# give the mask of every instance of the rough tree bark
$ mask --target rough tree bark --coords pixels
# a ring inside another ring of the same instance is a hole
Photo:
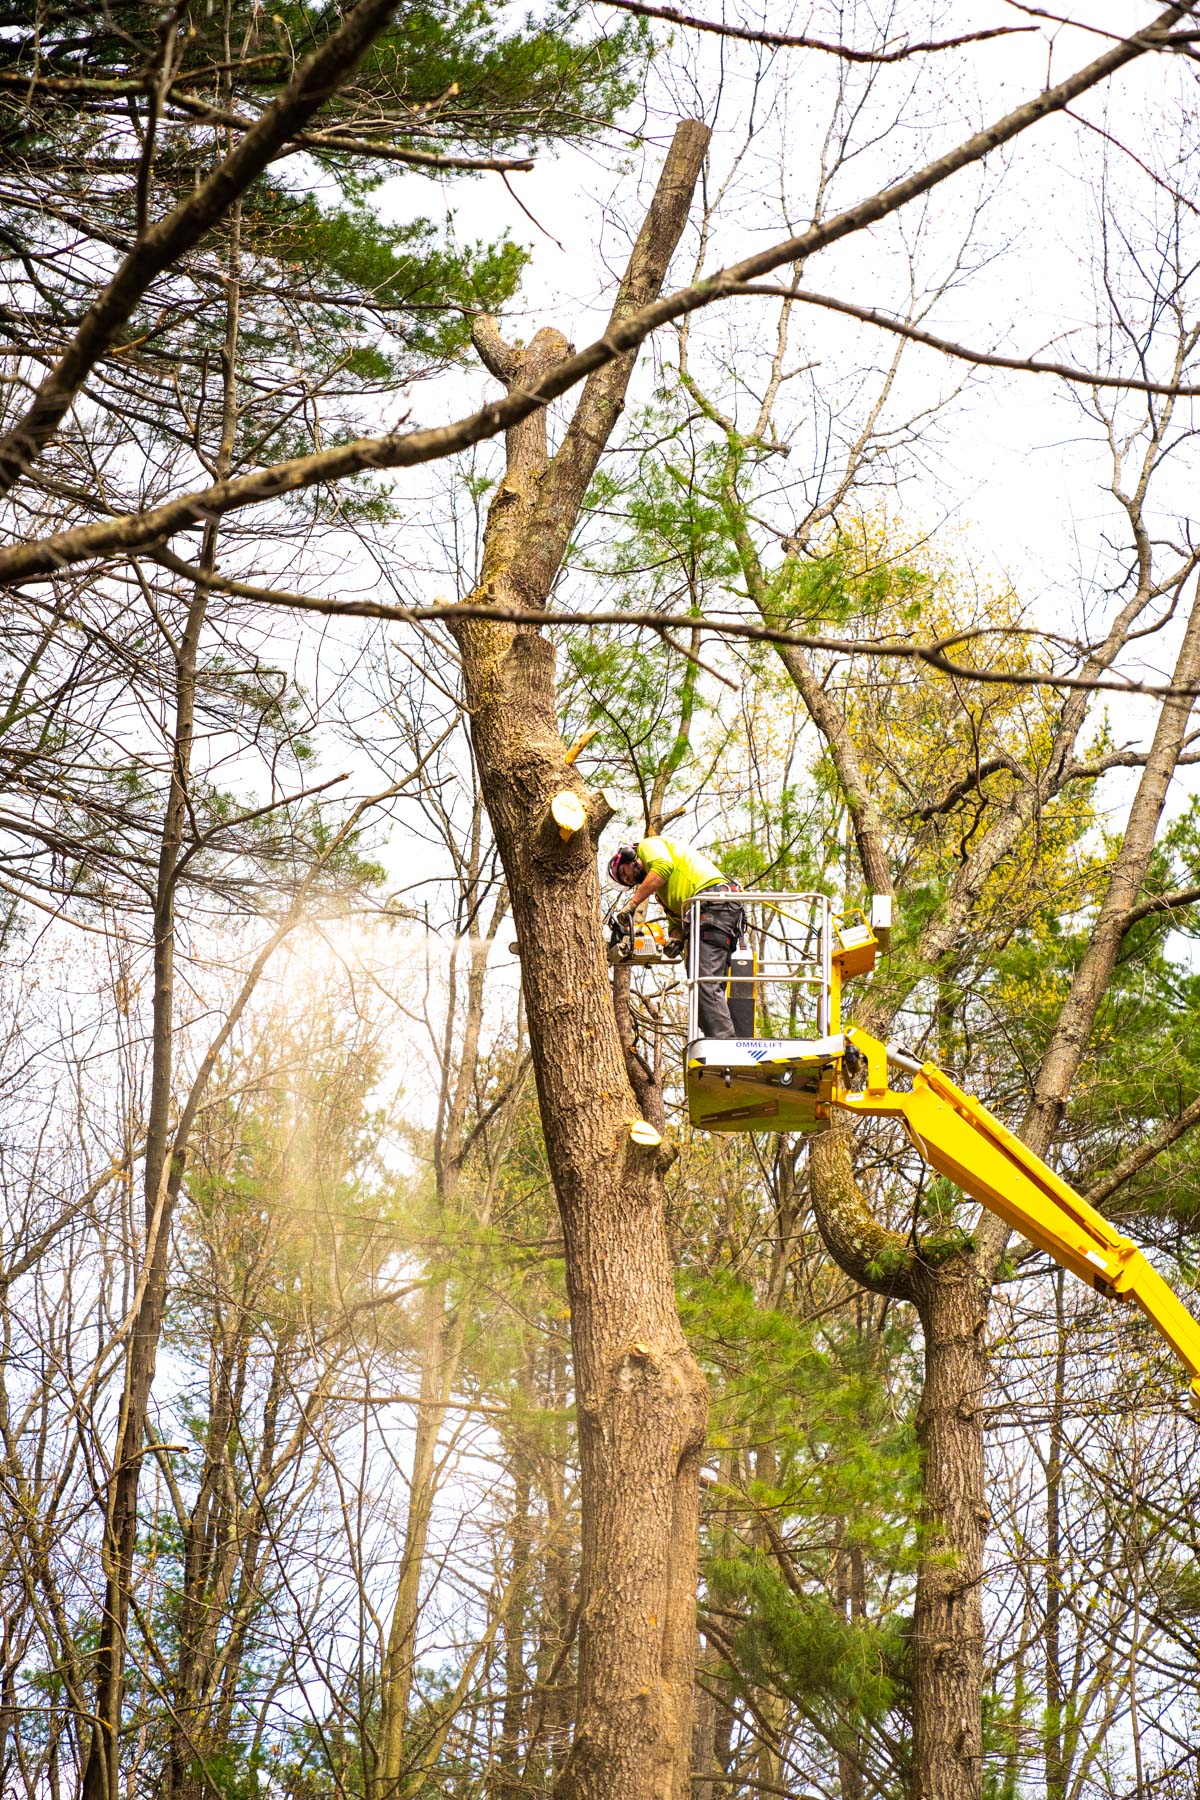
[[[920,1518],[923,1538],[912,1625],[913,1738],[911,1791],[914,1800],[976,1800],[982,1779],[983,1557],[989,1515],[986,1503],[982,1427],[987,1358],[984,1335],[990,1289],[971,1250],[964,1249],[936,1263],[923,1258],[909,1237],[888,1230],[876,1219],[854,1176],[852,1134],[844,1120],[837,1120],[811,1144],[810,1175],[816,1219],[827,1247],[839,1266],[865,1288],[913,1303],[921,1320],[924,1345],[924,1380],[916,1427],[923,1472]]]
[[[628,1129],[636,1114],[602,950],[595,844],[610,812],[567,763],[556,712],[554,648],[540,631],[466,619],[455,626],[482,789],[510,889],[545,1145],[563,1224],[579,1426],[583,1512],[579,1688],[575,1740],[556,1792],[559,1800],[682,1800],[688,1794],[698,1529],[698,1475],[706,1418],[705,1384],[677,1320],[664,1218],[664,1151],[633,1144]],[[626,353],[588,380],[558,454],[548,459],[544,411],[536,413],[508,433],[506,474],[490,506],[477,598],[544,606],[593,472],[619,415],[634,358]],[[611,325],[658,294],[683,227],[708,141],[705,126],[687,121],[678,128],[618,294]],[[569,352],[561,332],[543,328],[524,351],[505,344],[493,320],[479,320],[474,341],[485,364],[511,391],[528,386]],[[548,812],[553,795],[570,787],[587,809],[588,825],[564,843]]]
[[[921,1320],[925,1349],[925,1376],[916,1425],[922,1461],[921,1520],[924,1536],[915,1597],[913,1635],[913,1793],[921,1800],[963,1800],[981,1793],[983,1758],[981,1689],[985,1647],[982,1606],[983,1556],[990,1515],[986,1501],[982,1419],[987,1373],[985,1330],[990,1290],[971,1254],[959,1254],[937,1269],[917,1259],[913,1266],[913,1297]]]

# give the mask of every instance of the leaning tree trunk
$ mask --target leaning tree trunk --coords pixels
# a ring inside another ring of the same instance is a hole
[[[154,905],[150,1100],[144,1159],[145,1229],[144,1261],[129,1339],[115,1454],[107,1499],[101,1560],[106,1582],[97,1645],[95,1707],[81,1787],[84,1800],[117,1800],[119,1792],[119,1747],[125,1684],[126,1639],[138,1526],[138,1493],[149,1404],[166,1304],[169,1242],[175,1208],[182,1187],[184,1145],[172,1141],[170,1114],[173,1103],[176,891],[189,816],[199,648],[208,608],[209,589],[196,585],[175,653],[175,716],[169,781],[161,836]],[[225,291],[221,432],[213,466],[222,477],[232,468],[238,417],[235,365],[240,326],[241,204],[230,214]],[[216,567],[218,524],[210,520],[203,537],[200,566],[208,573]]]
[[[629,1127],[637,1115],[603,956],[596,849],[610,809],[585,789],[558,732],[554,646],[532,625],[461,619],[455,627],[481,787],[510,889],[545,1146],[563,1225],[579,1428],[583,1517],[578,1705],[574,1746],[556,1789],[559,1800],[683,1800],[688,1795],[698,1542],[698,1474],[706,1420],[705,1384],[678,1323],[664,1214],[667,1153],[633,1143]],[[532,607],[544,606],[597,463],[620,412],[633,358],[626,355],[588,380],[560,451],[548,460],[544,412],[508,433],[506,474],[490,508],[477,601]],[[614,321],[657,295],[684,224],[708,139],[703,125],[679,127],[617,299]],[[493,320],[480,320],[474,338],[485,364],[509,387],[531,388],[568,347],[560,332],[543,330],[523,353],[504,343]],[[565,842],[550,815],[551,801],[567,788],[582,801],[588,822]]]

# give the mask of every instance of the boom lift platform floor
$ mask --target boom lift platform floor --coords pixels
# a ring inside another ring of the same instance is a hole
[[[699,1039],[688,1046],[686,1076],[689,1115],[692,1125],[715,1132],[754,1129],[790,1132],[813,1131],[821,1122],[818,1105],[829,1102],[847,1043],[841,1033],[816,1040],[758,1039],[737,1040]]]

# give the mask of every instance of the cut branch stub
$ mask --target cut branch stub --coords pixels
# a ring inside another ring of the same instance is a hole
[[[597,845],[601,835],[618,811],[621,803],[621,796],[615,789],[607,788],[593,791],[589,794],[588,805],[589,827],[593,843]]]
[[[563,840],[568,841],[587,824],[588,816],[582,800],[576,793],[570,790],[563,790],[554,796],[550,807],[551,815]]]
[[[569,764],[573,764],[582,751],[587,747],[598,734],[598,728],[590,728],[580,732],[564,755],[564,761]]]
[[[497,321],[492,315],[480,313],[474,317],[471,327],[472,344],[488,371],[507,386],[515,377],[519,363],[519,352],[501,337]]]

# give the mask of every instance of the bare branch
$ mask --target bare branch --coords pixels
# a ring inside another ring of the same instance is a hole
[[[1194,397],[1200,395],[1200,384],[1157,383],[1134,377],[1103,375],[1067,364],[1030,357],[1013,357],[971,348],[940,337],[873,309],[801,288],[785,288],[749,283],[736,290],[742,294],[794,300],[839,313],[879,327],[914,342],[934,349],[946,355],[974,364],[1025,373],[1050,374],[1091,388],[1127,390],[1171,397]]]
[[[1172,912],[1200,901],[1200,886],[1193,886],[1146,899],[1131,907],[1125,916],[1125,927],[1126,931],[1145,918],[1166,912]]]
[[[1101,1208],[1114,1192],[1200,1122],[1200,1095],[1175,1118],[1166,1121],[1136,1146],[1108,1175],[1088,1189],[1084,1197],[1089,1205]]]
[[[673,7],[648,4],[645,0],[605,0],[610,4],[637,16],[655,19],[731,39],[759,44],[769,48],[794,48],[818,51],[836,56],[848,62],[878,65],[898,62],[919,54],[939,52],[997,38],[1036,32],[1037,26],[994,27],[948,39],[923,41],[890,49],[862,50],[832,41],[709,20],[685,13]]]
[[[269,589],[206,572],[160,548],[154,558],[174,572],[237,597],[319,614],[412,623],[483,619],[515,624],[594,626],[638,626],[665,634],[695,629],[696,615],[619,609],[572,612],[486,601],[438,602],[410,607],[379,601],[355,601]],[[883,639],[852,640],[799,632],[753,620],[709,617],[703,627],[711,635],[824,651],[848,657],[867,656],[919,662],[959,678],[989,684],[1181,697],[1200,694],[1200,683],[1186,686],[1134,682],[1117,676],[1074,677],[1066,674],[962,665],[946,655],[946,646],[994,634],[994,628],[978,627],[925,643]],[[1028,631],[1024,635],[1058,642],[1048,634]]]
[[[984,760],[952,785],[941,798],[914,808],[911,817],[924,822],[948,812],[969,794],[980,788],[985,780],[993,774],[1006,770],[1019,780],[1024,780],[1026,775],[1015,758],[1007,754],[1000,754]]]

